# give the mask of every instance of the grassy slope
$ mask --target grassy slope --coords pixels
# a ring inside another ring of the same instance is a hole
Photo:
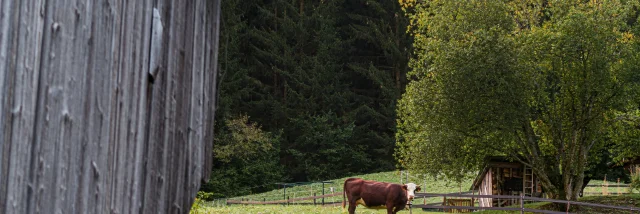
[[[442,180],[435,179],[431,177],[409,175],[409,181],[420,185],[422,188],[421,192],[438,193],[448,193],[462,191],[468,191],[472,181],[471,179],[466,180],[460,184],[447,182]],[[293,198],[312,196],[313,194],[320,195],[322,194],[322,184],[313,184],[291,187],[287,188],[286,196]],[[372,180],[384,182],[400,183],[400,173],[397,171],[393,171],[389,172],[385,172],[351,176],[361,178],[368,180]],[[283,200],[285,196],[283,196],[283,189],[279,189],[268,192],[251,195],[231,198],[235,200],[241,199],[258,201]],[[333,188],[334,192],[342,192],[343,181],[350,177],[331,180],[332,184],[325,184],[324,190],[326,195],[332,193],[330,188]],[[337,197],[325,198],[325,202],[342,201],[342,196]],[[403,177],[403,182],[407,183],[405,177]]]
[[[328,207],[297,205],[284,206],[280,205],[263,205],[245,206],[241,205],[225,206],[215,206],[216,203],[221,204],[225,203],[222,201],[211,203],[203,203],[199,206],[194,207],[191,213],[261,213],[265,214],[270,213],[311,213],[315,214],[336,213],[343,213],[341,207]],[[424,187],[422,192],[437,193],[448,193],[461,191],[467,191],[471,184],[472,180],[470,179],[465,180],[461,185],[440,180],[429,177],[417,176],[410,176],[408,180]],[[589,196],[579,199],[582,201],[591,203],[608,204],[620,206],[640,206],[640,194],[632,194],[634,195],[614,196]],[[317,184],[287,188],[287,194],[290,198],[310,196],[314,193],[320,195],[322,191],[322,185]],[[385,172],[353,176],[369,180],[400,183],[400,173],[396,171]],[[234,198],[235,199],[242,198],[252,200],[283,200],[283,193],[282,188],[274,191]],[[571,212],[584,213],[628,213],[609,210],[573,206]],[[342,191],[342,186],[343,182],[346,178],[331,180],[334,184],[325,184],[325,194],[330,192],[332,186],[336,192]],[[529,208],[544,209],[551,209],[551,204],[542,202],[544,203],[538,203],[526,204],[525,206]],[[378,210],[366,209],[361,206],[357,208],[358,213],[373,214],[386,213],[386,210]],[[324,202],[342,201],[342,196],[337,197],[326,198]],[[586,192],[601,192],[601,187],[588,187]],[[479,212],[484,214],[501,213],[520,213],[518,212],[492,211]],[[619,189],[609,187],[608,192],[614,194]],[[440,198],[432,198],[426,203],[436,202],[440,201]],[[415,199],[414,204],[423,203],[422,199]],[[602,181],[591,181],[590,184],[602,184]],[[420,212],[419,209],[414,209],[414,212],[427,214],[430,212]],[[619,191],[623,192],[627,189],[620,188]],[[406,210],[401,213],[408,213]]]
[[[302,205],[298,206],[265,205],[249,206],[236,205],[230,206],[216,206],[221,201],[210,203],[204,203],[191,213],[338,213],[342,212],[342,207],[324,207],[306,206]],[[470,178],[460,184],[456,183],[452,183],[430,177],[409,175],[409,182],[416,183],[422,187],[421,192],[438,193],[449,193],[461,191],[468,191],[472,181]],[[315,192],[317,196],[322,194],[322,184],[312,184],[287,188],[287,195],[291,198],[311,196]],[[365,179],[385,182],[400,183],[400,172],[395,171],[385,172],[351,176]],[[259,201],[266,200],[283,200],[283,189],[279,189],[268,192],[245,196],[233,198],[235,200],[239,199]],[[343,183],[348,177],[332,180],[333,184],[325,184],[325,194],[331,193],[331,186],[335,192],[341,192]],[[386,213],[386,210],[372,210],[359,207],[357,213]],[[325,198],[325,202],[329,203],[334,202],[342,201],[342,196]],[[426,203],[436,202],[442,200],[439,198],[431,198],[426,200]],[[413,203],[423,203],[423,199],[416,199]],[[407,182],[403,174],[403,183]],[[423,214],[428,212],[419,212]]]
[[[627,193],[629,190],[629,188],[623,187],[608,187],[606,189],[609,194],[614,195],[618,193],[618,192],[623,193]],[[584,191],[590,195],[590,193],[599,193],[596,195],[601,195],[602,191],[604,187],[586,187]],[[589,185],[603,185],[605,181],[601,180],[593,180],[589,182]],[[618,183],[608,181],[607,184],[610,185],[615,185]],[[635,190],[634,189],[633,193],[640,193],[639,191]]]

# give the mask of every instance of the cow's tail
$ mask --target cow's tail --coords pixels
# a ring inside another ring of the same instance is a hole
[[[346,199],[346,189],[347,191],[346,187],[347,181],[346,179],[343,185],[343,195],[342,208],[344,213],[345,209],[346,203],[345,197]]]

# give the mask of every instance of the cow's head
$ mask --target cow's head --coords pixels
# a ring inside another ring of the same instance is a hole
[[[413,183],[407,183],[402,186],[403,189],[407,191],[407,197],[409,201],[409,202],[414,199],[415,195],[415,192],[419,192],[421,190],[420,186],[417,185]]]

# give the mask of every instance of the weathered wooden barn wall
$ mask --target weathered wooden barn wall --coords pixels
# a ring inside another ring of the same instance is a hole
[[[220,0],[1,0],[0,6],[0,143],[0,213],[187,213],[202,180],[208,177],[211,159],[210,155],[213,133],[214,106],[220,8]]]

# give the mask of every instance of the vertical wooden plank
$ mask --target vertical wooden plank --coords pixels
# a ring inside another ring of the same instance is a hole
[[[125,13],[122,5],[123,1],[106,1],[114,14],[114,24],[112,42],[114,49],[108,54],[112,55],[113,73],[110,87],[112,103],[110,107],[111,113],[109,120],[109,130],[110,140],[107,149],[107,172],[106,176],[107,194],[105,205],[110,213],[118,213],[122,211],[117,209],[118,203],[123,195],[119,195],[118,183],[124,180],[123,174],[120,171],[119,161],[122,159],[124,154],[117,152],[122,148],[122,143],[119,134],[122,130],[121,117],[123,109],[123,104],[122,97],[124,92],[122,86],[123,83],[122,64],[127,62],[122,56],[122,52],[127,48],[123,46],[122,35],[124,26],[127,23],[123,21]]]
[[[84,102],[84,90],[85,92],[83,65],[84,58],[86,54],[83,49],[77,49],[78,45],[82,46],[83,31],[81,27],[83,24],[84,17],[80,14],[75,1],[68,1],[61,5],[65,7],[56,13],[54,19],[58,24],[58,30],[60,34],[60,64],[57,72],[65,72],[60,86],[62,89],[62,99],[59,113],[62,117],[59,125],[56,130],[59,134],[59,145],[57,145],[58,154],[54,160],[54,172],[55,182],[51,190],[53,197],[57,199],[48,205],[46,210],[52,211],[56,213],[71,213],[75,207],[73,204],[74,197],[77,187],[77,166],[76,166],[79,149],[74,142],[80,142],[80,136],[83,130],[81,126],[82,110],[82,106]]]
[[[192,42],[193,52],[191,59],[193,64],[192,68],[191,91],[191,102],[190,124],[188,125],[189,145],[187,153],[188,163],[193,163],[188,167],[187,177],[188,185],[186,188],[188,192],[197,192],[200,185],[200,178],[202,174],[202,168],[204,153],[203,131],[204,109],[204,67],[205,45],[206,45],[204,24],[205,18],[205,6],[203,1],[197,1],[193,6],[193,31]],[[190,200],[185,203],[190,203]]]
[[[72,1],[65,1],[54,4],[48,4],[48,8],[51,19],[51,29],[49,50],[43,57],[48,58],[49,62],[41,67],[39,103],[37,111],[40,115],[36,121],[36,133],[40,133],[35,142],[37,149],[37,160],[42,163],[37,167],[32,166],[38,176],[34,181],[38,188],[34,196],[35,213],[63,213],[68,212],[65,208],[71,200],[65,197],[69,187],[68,181],[70,157],[75,155],[71,139],[74,134],[73,130],[77,117],[82,114],[77,107],[82,105],[82,92],[83,88],[82,73],[74,72],[74,64],[81,64],[76,62],[73,49],[76,38],[74,34],[76,24],[80,17],[75,10],[75,6]],[[49,200],[54,197],[57,200]]]
[[[20,4],[14,3],[10,10],[13,35],[11,41],[7,66],[9,73],[14,73],[5,83],[9,90],[4,93],[9,95],[10,103],[7,107],[11,109],[10,128],[5,130],[10,137],[8,143],[12,144],[9,150],[7,191],[5,213],[23,213],[27,212],[29,201],[36,187],[30,182],[33,178],[30,167],[33,156],[34,125],[36,118],[38,83],[41,63],[40,58],[43,51],[43,34],[47,35],[49,30],[45,26],[41,11],[32,9],[44,8],[45,4],[41,1],[25,1]],[[21,20],[30,25],[20,25]]]
[[[2,1],[0,4],[0,94],[4,95],[6,90],[10,86],[4,81],[8,73],[8,62],[9,36],[11,23],[10,18],[13,5],[13,1]],[[8,110],[8,96],[2,96],[0,99],[0,160],[3,163],[8,163],[8,161],[2,161],[6,156],[4,147],[9,145],[9,143],[4,144],[10,140],[5,136],[5,132],[7,122],[5,120],[5,111]],[[5,186],[6,176],[2,176],[0,179],[0,192],[4,191]],[[0,193],[0,211],[2,211],[2,206],[5,202],[5,198]],[[2,173],[7,167],[0,164],[0,175],[7,175]]]
[[[118,62],[116,87],[117,95],[115,110],[114,125],[115,132],[111,144],[115,144],[110,152],[114,154],[114,158],[110,162],[114,177],[112,178],[111,187],[113,197],[110,205],[113,212],[125,212],[127,207],[130,207],[131,194],[128,182],[132,181],[134,164],[132,163],[135,143],[142,143],[133,141],[135,123],[132,119],[135,111],[135,85],[136,73],[133,68],[138,63],[134,56],[136,52],[135,45],[136,40],[135,21],[138,1],[122,1],[117,3],[117,9],[120,13],[118,18],[120,23],[120,27],[117,34],[119,47],[116,58]]]
[[[9,50],[10,32],[16,32],[9,29],[12,29],[11,15],[12,9],[14,6],[13,1],[2,1],[0,4],[0,94],[4,96],[0,96],[0,213],[4,213],[7,205],[7,194],[2,194],[3,192],[7,192],[7,186],[9,178],[9,158],[11,146],[10,137],[11,128],[9,118],[4,115],[11,113],[10,106],[11,96],[7,96],[11,85],[7,79],[13,79],[8,75],[14,72],[9,72]]]
[[[141,32],[136,43],[136,50],[143,50],[138,52],[136,58],[140,59],[138,64],[135,69],[137,77],[136,84],[140,87],[135,90],[138,94],[137,98],[137,122],[135,142],[137,142],[133,162],[135,166],[134,170],[133,181],[130,188],[132,192],[131,206],[128,210],[132,212],[141,213],[145,200],[144,196],[145,180],[145,164],[148,154],[147,150],[149,142],[146,140],[148,128],[148,113],[150,105],[148,101],[149,85],[149,76],[151,41],[151,30],[153,9],[151,0],[138,1],[141,5],[141,12],[137,12],[138,16],[137,21]]]
[[[81,38],[77,45],[80,48],[85,49],[86,60],[84,68],[80,68],[79,72],[85,72],[83,81],[85,86],[84,98],[82,108],[82,127],[83,131],[81,136],[76,166],[79,174],[77,177],[78,188],[76,189],[75,200],[77,204],[71,211],[81,213],[86,213],[90,212],[88,206],[91,204],[95,205],[94,198],[89,195],[90,189],[95,188],[90,181],[97,176],[92,167],[97,166],[92,158],[96,158],[93,152],[97,151],[96,147],[100,144],[100,140],[94,139],[94,136],[99,135],[100,129],[96,128],[96,116],[102,117],[103,113],[95,110],[96,100],[96,89],[100,84],[94,81],[94,77],[100,75],[100,70],[94,67],[96,62],[95,55],[96,50],[94,44],[96,25],[100,25],[95,16],[102,10],[96,10],[94,2],[77,0],[76,7],[78,14],[84,17],[83,25],[79,26],[85,34]],[[108,82],[107,78],[100,82]],[[75,197],[71,194],[70,199]]]
[[[71,67],[67,70],[71,73],[66,81],[65,93],[68,93],[70,98],[74,100],[73,104],[68,106],[70,116],[72,123],[70,134],[64,135],[68,138],[64,139],[70,151],[65,161],[69,167],[64,184],[67,188],[64,195],[55,196],[65,198],[68,203],[62,203],[56,206],[61,208],[60,213],[74,213],[87,212],[85,205],[88,201],[85,194],[87,189],[85,181],[87,169],[91,164],[87,157],[88,149],[92,143],[88,142],[91,123],[90,117],[91,95],[93,91],[93,83],[90,79],[95,75],[91,72],[93,48],[92,46],[93,10],[93,5],[91,1],[76,0],[69,5],[72,10],[66,13],[65,26],[70,26],[67,30],[67,39],[71,39],[70,43],[72,48]],[[66,23],[75,22],[73,26]]]
[[[218,57],[219,37],[221,6],[219,1],[215,0],[213,1],[206,1],[206,20],[205,22],[207,26],[206,45],[204,76],[205,82],[208,83],[205,87],[204,94],[205,117],[204,130],[205,130],[203,144],[204,142],[204,151],[208,151],[212,151],[213,147],[214,131],[214,124],[216,100],[216,87],[218,72]],[[207,152],[204,157],[203,174],[203,182],[208,179],[211,172],[212,162],[212,157],[211,152]]]
[[[186,210],[182,203],[181,198],[171,196],[184,194],[184,173],[186,161],[186,147],[190,146],[186,143],[186,126],[188,125],[189,95],[190,83],[188,82],[191,78],[189,67],[189,55],[191,50],[188,46],[191,23],[188,22],[190,14],[189,7],[189,1],[171,0],[172,10],[170,34],[170,45],[169,60],[169,73],[171,74],[170,95],[173,102],[171,105],[172,110],[169,114],[172,119],[170,123],[173,127],[168,134],[169,137],[168,146],[171,152],[167,154],[171,164],[167,165],[168,182],[175,185],[166,189],[167,195],[170,196],[170,207],[169,212],[181,213]]]
[[[87,137],[88,142],[84,156],[83,175],[83,187],[81,195],[82,203],[80,211],[84,213],[104,213],[109,212],[108,199],[113,196],[109,195],[108,175],[109,146],[112,138],[110,126],[115,93],[113,89],[115,73],[114,53],[117,49],[115,37],[118,26],[116,14],[110,1],[94,1],[88,6],[92,12],[92,19],[91,36],[87,44],[90,50],[89,67],[87,72],[91,74],[85,81],[92,84],[89,90],[88,123]]]
[[[165,113],[168,108],[166,104],[169,99],[165,88],[168,83],[168,69],[166,60],[169,50],[168,43],[169,37],[170,19],[169,10],[165,5],[164,1],[158,1],[155,7],[159,12],[160,18],[164,26],[162,45],[160,49],[162,51],[159,70],[153,84],[151,85],[149,97],[150,102],[148,132],[148,143],[147,147],[148,157],[148,161],[145,168],[147,174],[145,178],[145,187],[144,198],[153,198],[157,200],[145,200],[143,207],[144,213],[158,213],[164,210],[166,198],[163,190],[166,188],[165,183],[165,169],[166,161],[164,153],[166,149],[165,131],[167,128]]]

